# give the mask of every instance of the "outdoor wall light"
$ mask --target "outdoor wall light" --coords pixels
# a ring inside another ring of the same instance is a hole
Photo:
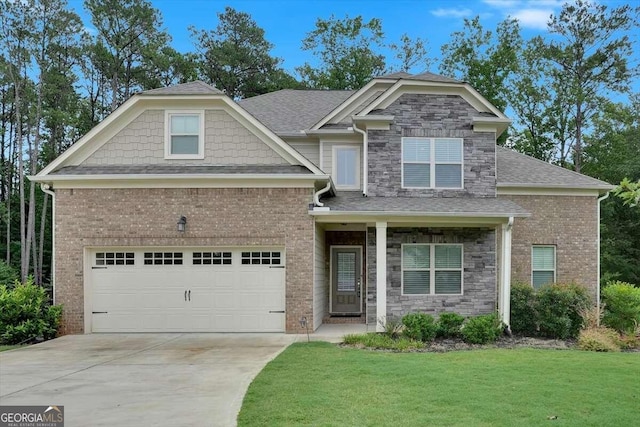
[[[185,216],[181,216],[178,222],[177,223],[177,228],[178,232],[185,232],[186,228],[186,224],[187,220]]]

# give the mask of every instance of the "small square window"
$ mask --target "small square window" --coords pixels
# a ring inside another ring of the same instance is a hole
[[[165,145],[165,158],[183,159],[204,158],[204,111],[199,111],[186,110],[182,111],[167,111],[165,116],[166,120]]]

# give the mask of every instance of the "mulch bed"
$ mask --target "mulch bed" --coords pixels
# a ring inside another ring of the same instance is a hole
[[[560,350],[574,349],[576,346],[576,340],[570,340],[546,339],[530,337],[507,337],[506,336],[498,339],[495,343],[483,345],[466,343],[461,340],[449,339],[435,340],[426,347],[417,351],[432,352],[443,352],[482,349],[495,348],[534,348]]]

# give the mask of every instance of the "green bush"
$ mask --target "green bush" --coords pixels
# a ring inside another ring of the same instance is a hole
[[[398,338],[403,328],[402,320],[394,317],[389,317],[383,325],[384,329],[383,334],[389,337],[394,339]]]
[[[578,337],[578,348],[582,350],[601,352],[616,352],[620,351],[621,343],[619,336],[615,330],[605,327],[600,327],[598,328],[589,328],[581,330]]]
[[[384,334],[376,333],[369,333],[365,334],[353,334],[345,335],[343,339],[343,344],[359,346],[367,348],[400,351],[407,351],[424,348],[424,344],[422,342],[413,340],[403,337],[397,339],[393,339]]]
[[[427,342],[433,341],[436,333],[436,325],[433,316],[422,313],[411,313],[406,315],[402,318],[402,322],[405,328],[403,332],[406,337],[412,340]]]
[[[631,284],[617,281],[610,283],[602,289],[602,296],[605,307],[605,311],[603,319],[604,324],[622,333],[631,333],[640,323],[640,288],[636,288]]]
[[[550,338],[564,339],[577,337],[582,325],[582,321],[581,312],[593,303],[585,287],[575,284],[553,284],[541,287],[537,292],[536,305],[536,310],[538,314],[539,330],[541,335]]]
[[[30,278],[25,284],[18,283],[12,290],[5,285],[0,285],[0,325],[0,342],[7,344],[14,344],[31,341],[39,337],[50,339],[55,337],[62,312],[62,307],[49,305],[46,291],[42,287],[34,285]]]
[[[525,283],[514,283],[511,289],[511,307],[510,326],[513,333],[526,336],[533,336],[537,334],[537,315],[535,307],[536,303],[536,296],[534,288],[530,285]]]
[[[503,331],[503,325],[496,314],[489,314],[469,318],[463,326],[461,330],[462,337],[465,342],[473,344],[485,344],[495,342],[501,335]]]
[[[457,338],[461,336],[461,328],[465,318],[457,313],[441,313],[437,322],[436,336],[442,338]]]
[[[14,282],[19,279],[18,273],[12,266],[1,260],[0,261],[0,285],[5,285],[9,288],[12,288],[14,286]]]

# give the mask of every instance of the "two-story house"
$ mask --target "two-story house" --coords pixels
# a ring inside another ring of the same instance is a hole
[[[216,89],[199,81],[145,92],[134,96],[35,177],[55,199],[55,300],[64,305],[63,333],[181,331],[241,332],[246,331],[297,332],[304,317],[313,330],[331,317],[348,316],[381,328],[387,319],[415,311],[437,314],[448,310],[469,316],[497,311],[508,325],[510,283],[516,279],[537,287],[550,282],[579,282],[589,287],[597,298],[599,275],[599,198],[611,190],[611,185],[496,146],[496,139],[511,122],[468,84],[433,74],[397,73],[377,78],[358,91],[283,90],[235,102]]]

